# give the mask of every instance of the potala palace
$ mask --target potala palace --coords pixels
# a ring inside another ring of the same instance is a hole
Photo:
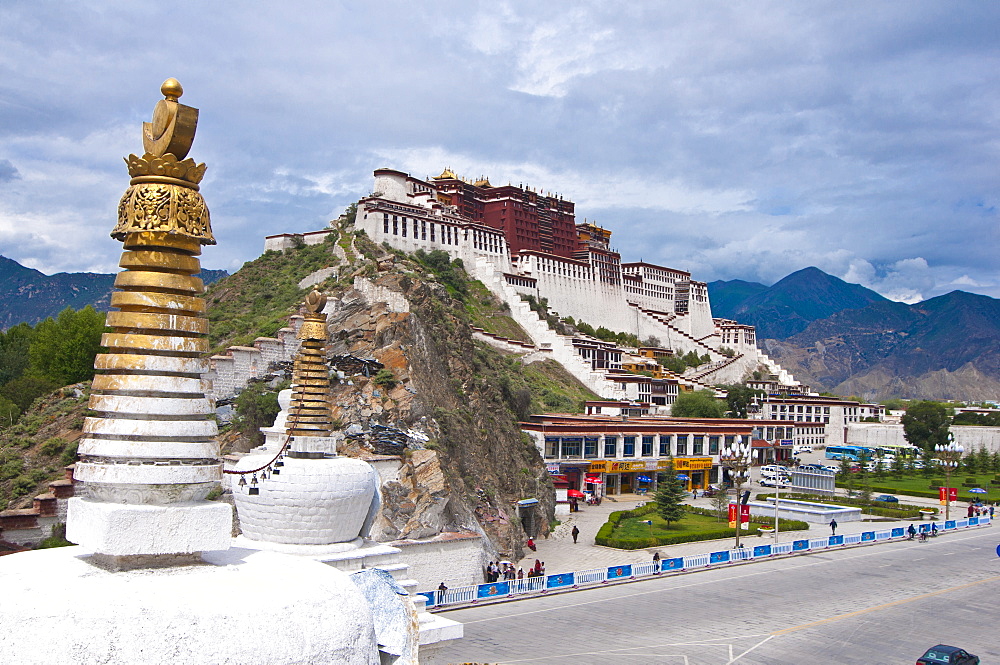
[[[757,348],[754,327],[712,317],[706,282],[694,280],[689,272],[643,262],[624,263],[610,245],[611,232],[592,223],[576,223],[574,203],[559,196],[540,193],[526,186],[492,186],[487,179],[468,182],[447,169],[437,177],[421,180],[396,169],[376,169],[372,194],[359,201],[355,225],[373,240],[406,252],[441,250],[462,261],[468,271],[511,307],[512,314],[542,350],[551,351],[555,359],[570,367],[589,363],[579,377],[603,398],[636,400],[650,405],[653,412],[666,413],[678,390],[742,381],[756,369],[773,384],[801,390],[798,382]],[[633,333],[641,340],[657,339],[660,344],[638,349],[631,356],[614,345],[581,335],[568,340],[552,334],[523,300],[522,295],[546,300],[551,312],[612,331]],[[677,377],[662,370],[654,359],[664,354],[682,355],[692,351],[711,360]],[[297,236],[286,234],[267,237],[264,248],[279,251],[300,240],[321,242],[325,231]],[[652,373],[655,378],[628,373],[642,369]]]

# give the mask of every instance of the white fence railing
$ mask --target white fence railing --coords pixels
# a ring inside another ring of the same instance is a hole
[[[443,591],[421,592],[427,599],[427,607],[442,607],[471,604],[483,601],[512,600],[526,596],[575,589],[588,586],[648,578],[667,573],[677,573],[789,554],[800,554],[833,548],[898,540],[908,538],[907,528],[897,527],[892,529],[796,540],[770,545],[759,545],[640,563],[622,565],[466,586]],[[945,521],[941,532],[990,525],[990,517],[983,517]],[[924,523],[917,526],[920,532],[929,532],[932,524]]]

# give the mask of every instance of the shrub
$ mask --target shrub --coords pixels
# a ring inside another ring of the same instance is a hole
[[[78,445],[79,444],[75,443],[64,449],[60,458],[60,462],[65,466],[75,463],[77,461]]]
[[[39,451],[44,455],[49,456],[53,456],[62,452],[66,444],[64,440],[58,437],[52,437],[43,443]]]
[[[396,386],[398,383],[390,369],[385,368],[381,368],[372,379],[375,384],[388,390]]]

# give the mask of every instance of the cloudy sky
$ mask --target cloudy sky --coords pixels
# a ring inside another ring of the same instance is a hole
[[[371,189],[373,169],[387,165],[423,177],[450,167],[462,176],[525,184],[575,200],[577,215],[610,228],[621,255],[692,271],[697,280],[742,279],[769,283],[810,264],[909,303],[958,289],[1000,297],[998,182],[1000,178],[1000,2],[677,2],[589,3],[489,2],[48,2],[5,0],[0,4],[0,254],[42,271],[115,271],[120,244],[108,238],[128,176],[121,157],[141,150],[141,121],[149,119],[163,79],[174,75],[186,88],[182,101],[202,111],[192,157],[210,166],[202,186],[220,245],[205,249],[203,266],[233,270],[260,253],[265,235],[318,229]]]

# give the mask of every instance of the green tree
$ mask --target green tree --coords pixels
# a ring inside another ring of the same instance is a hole
[[[902,479],[903,475],[906,470],[906,463],[902,455],[896,455],[892,464],[892,473],[895,479]]]
[[[995,473],[1000,473],[1000,451],[997,451],[991,454],[990,470]]]
[[[948,433],[951,420],[948,415],[945,407],[941,403],[930,401],[921,401],[909,406],[901,420],[904,428],[904,435],[907,441],[929,453],[933,453],[935,445],[944,445],[948,443]]]
[[[982,473],[987,473],[991,470],[992,460],[990,453],[982,444],[975,453],[977,462],[977,466]]]
[[[28,371],[32,375],[47,378],[60,386],[91,379],[94,374],[94,359],[100,349],[101,336],[105,329],[105,315],[88,306],[78,311],[66,307],[55,319],[49,318],[38,324],[29,350],[30,364]]]
[[[9,329],[5,332],[0,332],[0,387],[21,376],[28,367],[30,346],[34,335],[34,329],[26,323],[22,323]]]
[[[748,407],[753,401],[754,397],[762,397],[765,391],[750,388],[743,384],[731,384],[727,385],[716,386],[723,390],[727,391],[727,404],[730,417],[746,419]]]
[[[885,407],[886,411],[895,410],[900,410],[905,409],[905,402],[901,399],[890,399],[882,400],[878,403]]]
[[[683,392],[679,394],[671,410],[671,415],[676,417],[697,418],[722,418],[724,414],[724,407],[722,402],[716,398],[714,392],[706,389],[692,392]]]
[[[676,374],[682,374],[687,366],[681,357],[671,356],[666,358],[658,360],[659,364],[666,369]]]
[[[272,425],[277,415],[280,411],[276,390],[271,390],[265,382],[256,381],[248,384],[237,397],[234,403],[234,408],[237,414],[233,424],[241,431],[248,435],[259,444],[263,443],[264,437],[259,428]]]
[[[671,523],[679,521],[683,518],[685,512],[682,504],[685,493],[682,482],[677,477],[671,459],[666,470],[661,473],[661,477],[655,497],[657,512],[669,528]]]
[[[9,382],[0,389],[0,395],[13,403],[19,408],[21,413],[25,412],[37,398],[50,393],[60,385],[46,377],[23,376]]]
[[[13,425],[17,420],[21,413],[21,409],[12,401],[0,394],[0,428]]]

